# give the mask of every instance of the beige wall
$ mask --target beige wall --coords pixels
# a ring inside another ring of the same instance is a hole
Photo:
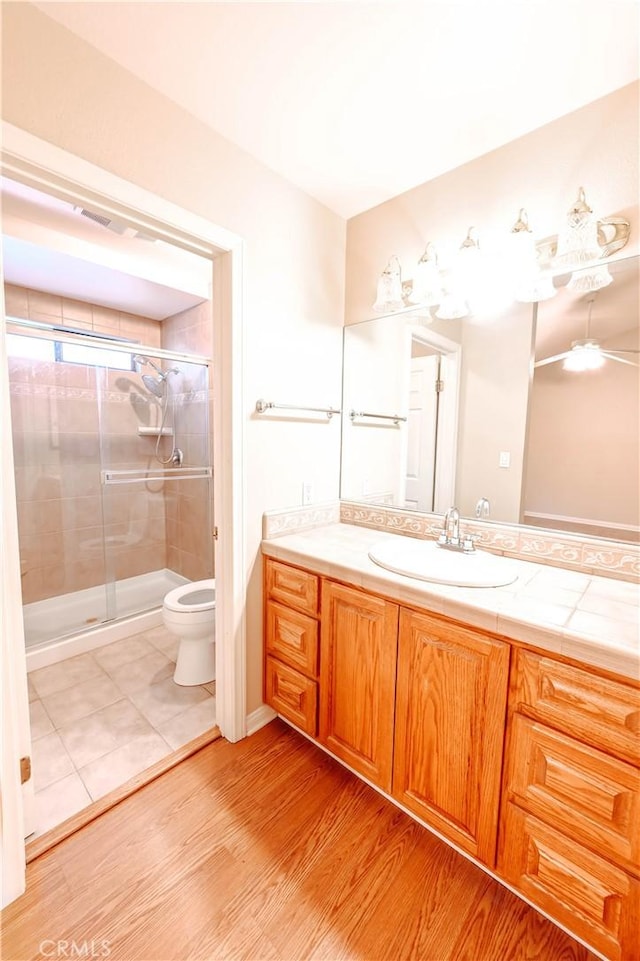
[[[243,316],[245,339],[246,472],[247,498],[246,564],[248,579],[248,712],[261,705],[261,564],[259,554],[262,511],[301,504],[302,481],[312,482],[316,501],[323,502],[338,496],[340,420],[311,424],[256,417],[252,412],[259,396],[278,402],[319,406],[340,404],[345,241],[344,221],[25,2],[3,5],[3,116],[6,121],[137,184],[242,236],[245,241]]]

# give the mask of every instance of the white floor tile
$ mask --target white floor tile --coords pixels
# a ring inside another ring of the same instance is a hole
[[[118,787],[156,762],[171,753],[171,748],[158,733],[154,732],[135,739],[117,749],[81,768],[79,772],[86,787],[92,798],[96,800]]]
[[[32,837],[36,837],[61,823],[91,803],[91,798],[79,775],[75,773],[59,780],[35,794],[36,812],[36,829]]]
[[[154,648],[145,638],[143,634],[128,637],[111,643],[93,652],[93,656],[106,673],[111,673],[112,669],[136,660],[152,652]]]
[[[35,792],[39,791],[70,774],[75,773],[74,765],[58,733],[53,732],[32,742],[32,757],[34,784]]]
[[[185,711],[168,720],[157,725],[157,730],[168,743],[175,750],[212,728],[216,722],[216,711],[215,698],[211,697],[204,701],[191,706]]]
[[[32,683],[40,698],[74,687],[78,684],[97,676],[104,676],[101,667],[90,653],[85,653],[31,672],[29,676]]]
[[[151,631],[145,632],[145,638],[158,650],[175,662],[180,639],[163,627],[159,627]]]
[[[82,767],[140,736],[153,732],[152,727],[127,697],[114,703],[59,729],[60,736],[77,769]]]
[[[31,734],[32,742],[50,733],[54,730],[54,726],[47,714],[40,700],[36,699],[31,701],[29,705]]]
[[[140,658],[110,669],[109,673],[113,681],[124,694],[129,694],[171,677],[175,670],[175,664],[159,651],[150,648],[151,652]]]
[[[42,698],[42,702],[47,713],[57,728],[61,727],[104,707],[122,698],[122,693],[108,676],[101,672],[101,676],[77,684],[73,687]]]
[[[149,687],[130,693],[130,699],[154,727],[185,711],[190,706],[206,699],[210,696],[204,689],[198,686],[188,687],[176,685],[171,677]]]

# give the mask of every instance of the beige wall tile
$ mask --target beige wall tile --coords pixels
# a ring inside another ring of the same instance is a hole
[[[7,315],[13,316],[24,319],[28,319],[28,296],[25,288],[9,284],[4,285],[5,308]]]

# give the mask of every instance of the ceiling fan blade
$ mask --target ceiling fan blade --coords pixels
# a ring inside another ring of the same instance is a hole
[[[616,354],[619,353],[623,353],[640,354],[640,350],[636,349],[611,348],[607,347],[602,349],[608,353],[612,353]]]
[[[553,363],[558,361],[563,360],[569,355],[569,350],[561,353],[538,361],[534,363],[534,367],[538,367]]]
[[[608,351],[602,351],[602,356],[615,361],[632,366],[638,367],[638,364],[630,360],[616,356]]]

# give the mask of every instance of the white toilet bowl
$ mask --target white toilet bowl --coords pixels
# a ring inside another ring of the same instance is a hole
[[[185,584],[168,592],[164,598],[162,614],[165,627],[180,639],[174,678],[175,683],[186,686],[203,684],[215,680],[215,579],[207,579]]]

